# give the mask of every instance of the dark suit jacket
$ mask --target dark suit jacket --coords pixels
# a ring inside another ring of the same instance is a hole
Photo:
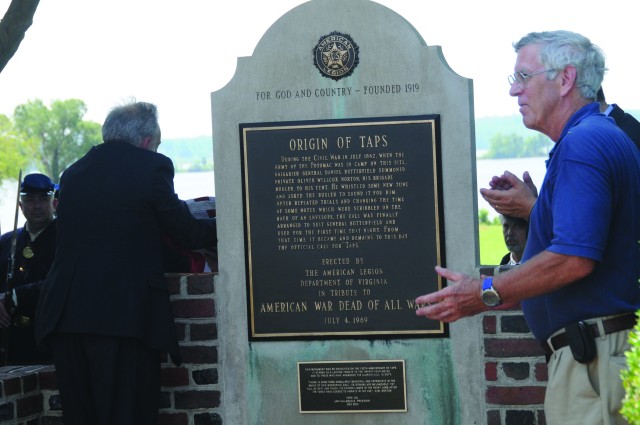
[[[618,126],[631,138],[640,150],[640,123],[631,115],[625,112],[617,104],[613,104],[612,109],[609,116],[613,118]]]
[[[164,278],[161,255],[162,234],[166,233],[182,246],[193,249],[216,246],[215,220],[195,220],[184,202],[178,199],[173,186],[174,169],[171,160],[160,154],[120,142],[99,144],[65,171],[60,181],[56,257],[42,291],[37,313],[36,340],[42,344],[51,333],[80,333],[135,338],[152,348],[170,353],[176,361],[178,354],[178,344],[169,295]]]

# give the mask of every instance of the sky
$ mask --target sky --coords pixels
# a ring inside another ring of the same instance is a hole
[[[250,56],[261,37],[278,18],[304,1],[294,0],[42,0],[36,12],[34,21],[18,51],[0,74],[0,114],[11,115],[16,106],[38,98],[48,105],[52,100],[78,98],[86,103],[88,111],[84,119],[102,123],[109,109],[132,98],[154,103],[159,107],[163,139],[194,137],[211,134],[210,93],[224,87],[233,77],[238,57]],[[640,109],[637,75],[640,62],[635,45],[640,36],[637,14],[640,2],[628,1],[622,13],[618,7],[603,8],[603,2],[590,0],[485,1],[467,0],[377,0],[397,13],[414,26],[428,45],[439,45],[449,66],[460,75],[474,80],[474,100],[476,117],[513,115],[518,113],[516,100],[508,95],[507,75],[512,73],[516,57],[511,44],[530,31],[565,29],[585,34],[606,53],[608,71],[603,84],[608,101],[617,103],[624,109]],[[0,15],[8,8],[11,0],[0,0]]]

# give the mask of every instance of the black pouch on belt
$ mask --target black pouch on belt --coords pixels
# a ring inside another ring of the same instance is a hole
[[[573,357],[577,362],[585,364],[591,362],[596,357],[597,353],[594,334],[589,324],[581,321],[565,326],[566,334]]]

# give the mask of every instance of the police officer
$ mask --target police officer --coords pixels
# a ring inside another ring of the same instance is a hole
[[[0,332],[4,332],[3,339],[7,364],[19,365],[51,363],[51,354],[40,351],[36,348],[34,333],[34,316],[41,287],[53,261],[55,250],[56,229],[55,222],[55,210],[57,203],[55,196],[55,186],[48,176],[36,172],[25,176],[20,188],[19,206],[26,220],[25,226],[16,230],[16,247],[11,280],[7,280],[11,259],[11,247],[14,230],[0,236],[0,277],[4,283],[1,298],[6,296],[12,298],[0,303]]]

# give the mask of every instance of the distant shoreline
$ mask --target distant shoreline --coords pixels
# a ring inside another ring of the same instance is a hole
[[[487,187],[489,181],[493,175],[502,174],[506,169],[521,177],[524,171],[529,171],[536,185],[540,187],[546,171],[545,164],[546,157],[535,157],[531,158],[477,159],[476,163],[477,189]],[[180,198],[185,200],[203,196],[215,196],[215,183],[214,170],[208,171],[180,172],[175,173],[174,185],[176,192]],[[15,207],[13,203],[16,198],[16,182],[9,180],[4,180],[0,189],[0,229],[2,233],[12,230],[15,211]],[[478,199],[478,210],[485,209],[489,211],[489,216],[494,218],[497,214],[476,191]],[[24,218],[20,211],[19,216],[19,226],[24,226]],[[480,158],[480,151],[476,151],[476,156]]]

